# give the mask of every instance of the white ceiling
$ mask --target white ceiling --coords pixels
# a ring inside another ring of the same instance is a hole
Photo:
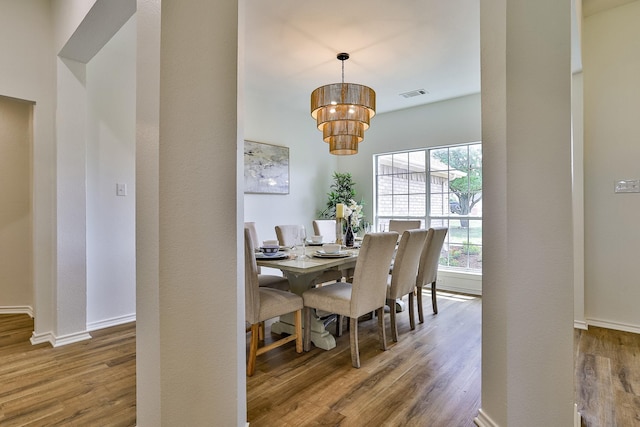
[[[262,102],[266,108],[288,105],[309,112],[310,94],[316,87],[341,81],[341,62],[335,58],[338,52],[348,52],[352,57],[345,62],[345,82],[364,84],[373,88],[377,96],[377,113],[385,112],[480,92],[480,33],[479,0],[327,0],[320,2],[300,0],[250,0],[246,2],[245,19],[245,88],[247,95]],[[428,94],[405,99],[398,94],[424,88]]]

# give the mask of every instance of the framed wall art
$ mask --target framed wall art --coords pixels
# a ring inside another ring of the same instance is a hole
[[[244,140],[244,193],[255,194],[289,194],[289,148],[287,147]]]

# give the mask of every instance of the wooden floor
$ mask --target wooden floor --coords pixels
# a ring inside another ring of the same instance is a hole
[[[640,335],[626,332],[613,331],[591,326],[588,331],[576,330],[574,334],[575,340],[576,399],[579,411],[582,415],[582,426],[587,427],[613,426],[618,427],[640,427]]]
[[[291,344],[259,356],[255,375],[247,380],[248,419],[251,427],[320,425],[337,426],[474,426],[473,420],[480,406],[481,330],[481,303],[479,298],[457,295],[439,298],[439,314],[435,316],[425,313],[425,323],[416,325],[416,331],[410,331],[407,312],[398,313],[399,343],[393,343],[387,328],[389,347],[386,353],[379,349],[376,320],[361,321],[359,325],[361,369],[352,369],[348,333],[337,339],[337,348],[327,351],[313,347],[309,353],[298,355]],[[431,298],[425,294],[425,307]],[[387,313],[386,324],[389,329],[389,317]]]
[[[91,333],[93,339],[53,349],[49,344],[31,345],[29,340],[34,328],[32,319],[26,315],[0,315],[0,427],[25,426],[114,426],[136,426],[135,322]]]
[[[458,295],[442,296],[439,300],[440,313],[436,316],[430,315],[413,332],[408,328],[407,313],[399,313],[400,341],[385,352],[379,350],[375,320],[360,322],[361,369],[351,368],[348,332],[339,338],[337,348],[329,351],[314,348],[310,353],[298,355],[292,343],[258,357],[256,375],[247,379],[248,417],[252,427],[325,425],[332,426],[472,426],[480,404],[480,373],[481,299]],[[93,332],[92,340],[57,348],[44,344],[33,346],[29,343],[34,321],[25,315],[0,315],[0,427],[27,426],[135,426],[135,324],[130,324]],[[585,427],[640,427],[640,335],[592,327],[587,331],[576,330],[576,399]]]

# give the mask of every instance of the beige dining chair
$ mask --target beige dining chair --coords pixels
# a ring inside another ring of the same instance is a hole
[[[314,220],[313,223],[314,235],[323,235],[323,243],[331,243],[336,241],[336,220]]]
[[[297,353],[301,353],[303,349],[301,316],[302,316],[303,301],[302,297],[290,292],[259,286],[256,260],[254,254],[255,250],[249,230],[244,228],[245,252],[245,321],[250,324],[250,342],[247,369],[247,375],[250,376],[254,373],[257,356],[295,340]],[[260,338],[260,329],[266,320],[292,312],[294,313],[295,333],[274,342],[258,349]]]
[[[400,240],[395,258],[393,270],[388,280],[386,298],[386,303],[390,308],[390,318],[392,337],[394,342],[398,342],[398,334],[396,318],[396,300],[408,295],[409,314],[411,330],[415,329],[415,317],[413,301],[415,287],[419,264],[422,252],[428,232],[424,229],[414,229],[404,231]]]
[[[374,311],[378,313],[378,321],[379,337],[382,350],[386,350],[386,336],[384,320],[384,310],[387,280],[389,267],[398,237],[395,232],[365,234],[357,259],[352,283],[341,282],[311,289],[303,292],[305,322],[311,323],[311,309],[318,309],[350,318],[350,343],[352,364],[355,368],[360,368],[360,358],[358,344],[358,317]],[[304,332],[304,346],[306,352],[310,349],[310,329],[306,328]]]
[[[448,228],[444,227],[429,228],[421,256],[416,282],[417,298],[418,314],[420,323],[424,322],[422,295],[422,288],[430,284],[431,286],[432,307],[434,315],[438,313],[436,294],[436,285],[439,261],[442,249]]]
[[[292,247],[296,245],[299,234],[303,227],[302,225],[276,225],[275,230],[278,241],[281,246]]]
[[[391,219],[389,222],[389,228],[388,226],[389,231],[395,231],[401,236],[404,231],[414,229],[421,229],[421,220],[397,220]]]
[[[290,287],[288,279],[282,276],[266,274],[262,274],[261,268],[257,266],[259,286],[272,288],[287,291]],[[255,222],[245,222],[244,225],[245,230],[248,230],[254,250],[260,247],[260,242],[258,238]]]

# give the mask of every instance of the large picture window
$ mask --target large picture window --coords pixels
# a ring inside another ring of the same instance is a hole
[[[386,230],[390,219],[420,219],[423,228],[445,226],[449,228],[440,263],[445,268],[475,272],[482,272],[482,156],[481,143],[460,145],[375,155],[375,191],[376,195],[375,212],[375,228],[380,231]]]

